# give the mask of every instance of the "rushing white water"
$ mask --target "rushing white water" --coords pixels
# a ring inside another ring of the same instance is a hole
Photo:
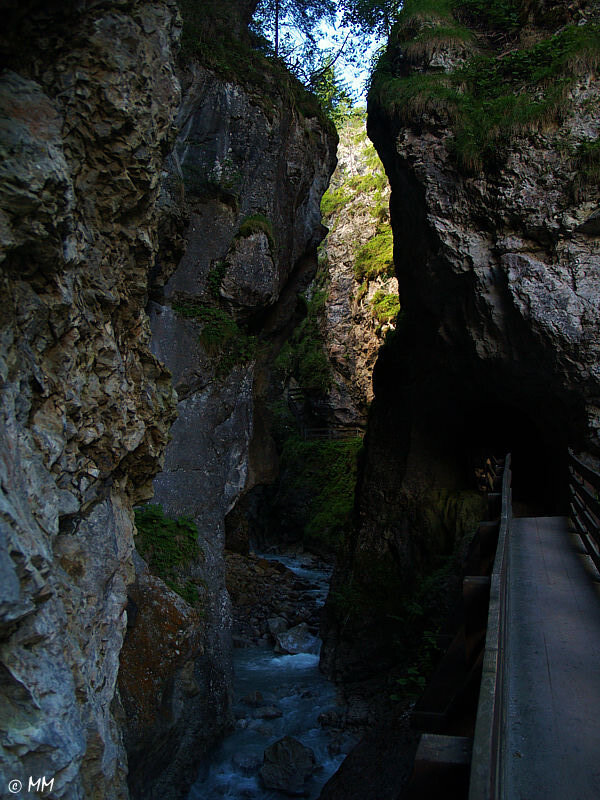
[[[213,754],[209,762],[203,765],[187,800],[215,800],[223,798],[234,800],[282,800],[286,795],[262,787],[258,772],[263,762],[263,754],[266,747],[286,735],[294,737],[314,751],[318,769],[306,784],[309,800],[318,798],[321,788],[338,767],[345,756],[332,747],[331,733],[317,723],[319,715],[335,706],[335,687],[318,671],[319,656],[313,654],[281,655],[268,648],[237,649],[234,654],[234,709],[237,720],[236,729]],[[319,599],[324,599],[330,574],[327,570],[311,570],[294,557],[276,557],[300,576],[316,584]],[[260,692],[264,699],[264,707],[277,707],[283,714],[273,719],[255,717],[260,710],[242,701],[254,692]],[[346,751],[352,742],[348,741],[343,749]]]

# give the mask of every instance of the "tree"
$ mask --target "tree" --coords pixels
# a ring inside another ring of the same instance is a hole
[[[275,55],[279,57],[282,40],[282,31],[287,29],[288,33],[292,30],[306,40],[311,45],[315,45],[315,31],[321,22],[326,22],[333,24],[335,20],[335,0],[260,0],[254,16],[255,23],[264,35],[271,29],[273,36]],[[288,36],[288,44],[291,37]]]
[[[346,87],[336,74],[333,58],[329,58],[324,66],[314,73],[311,83],[311,88],[319,100],[321,105],[329,117],[337,127],[347,118],[353,106],[353,100]]]
[[[343,12],[342,24],[357,27],[362,31],[372,35],[389,36],[392,24],[403,5],[403,0],[342,0],[340,7]]]

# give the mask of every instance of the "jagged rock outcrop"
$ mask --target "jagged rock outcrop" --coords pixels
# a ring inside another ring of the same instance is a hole
[[[132,504],[151,496],[151,480],[159,468],[174,412],[174,398],[169,374],[149,351],[150,330],[144,310],[148,275],[158,248],[155,204],[163,149],[168,147],[180,93],[173,67],[173,50],[180,32],[177,6],[170,0],[143,2],[112,0],[105,3],[32,3],[3,11],[2,55],[7,68],[0,75],[0,281],[1,316],[0,379],[2,422],[0,429],[0,625],[2,736],[0,760],[3,786],[12,777],[28,785],[29,776],[54,778],[54,798],[126,798],[126,755],[111,711],[125,626],[126,587],[133,577],[131,554],[133,546]]]
[[[369,131],[390,177],[394,257],[405,319],[383,350],[374,372],[375,393],[358,496],[356,532],[343,567],[333,582],[339,593],[358,575],[371,577],[354,583],[359,598],[368,598],[368,587],[380,585],[383,571],[392,586],[407,587],[413,576],[432,569],[437,554],[449,551],[456,540],[456,520],[464,519],[464,503],[476,460],[485,452],[513,452],[515,498],[528,512],[561,513],[566,507],[566,445],[596,453],[599,447],[598,313],[600,242],[594,220],[600,198],[597,182],[599,111],[597,7],[593,4],[523,4],[520,20],[503,17],[496,6],[458,4],[456,14],[414,3],[402,15],[374,79],[369,102]],[[361,671],[366,654],[379,652],[381,629],[335,623],[325,650],[331,669]]]

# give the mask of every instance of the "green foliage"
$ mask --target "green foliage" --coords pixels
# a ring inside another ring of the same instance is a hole
[[[241,238],[248,237],[257,233],[264,233],[268,240],[270,249],[273,253],[275,249],[275,241],[273,227],[271,222],[268,218],[261,214],[256,214],[247,217],[243,220],[237,233],[235,238]]]
[[[281,469],[287,471],[290,477],[289,489],[306,492],[307,502],[303,509],[304,541],[308,544],[323,546],[330,550],[338,548],[349,525],[354,501],[354,490],[356,479],[356,458],[363,439],[321,441],[317,440],[303,440],[293,434],[285,441],[281,458]]]
[[[371,305],[375,316],[381,325],[392,322],[397,316],[400,311],[400,304],[398,296],[392,293],[387,294],[381,290],[377,290],[371,300]]]
[[[148,564],[152,572],[159,577],[171,588],[193,606],[199,603],[198,585],[181,576],[182,569],[204,557],[198,543],[198,531],[192,519],[184,516],[174,519],[165,516],[161,504],[149,504],[135,509],[135,520],[137,531],[136,548]]]
[[[343,22],[364,32],[370,34],[374,32],[385,35],[389,34],[390,26],[402,5],[401,0],[343,0],[339,5],[344,11]]]
[[[479,27],[493,28],[505,31],[512,31],[518,28],[520,21],[520,0],[454,0],[453,6],[460,15],[471,21]]]
[[[283,44],[283,50],[289,49],[288,40],[303,38],[311,43],[315,42],[315,32],[321,22],[335,24],[335,5],[333,0],[259,0],[254,17],[254,22],[264,36],[272,39],[276,55],[280,54]],[[289,31],[294,31],[295,37],[290,35]]]
[[[217,357],[216,374],[221,377],[227,375],[234,366],[247,363],[255,358],[257,347],[257,339],[243,331],[236,322],[227,312],[220,308],[207,305],[187,302],[183,303],[173,304],[173,310],[184,318],[191,319],[202,325],[200,340],[209,354]]]
[[[221,284],[228,266],[226,261],[221,260],[214,263],[211,267],[208,273],[206,282],[209,293],[216,299],[219,297]]]
[[[320,320],[326,297],[326,290],[322,289],[314,292],[313,296],[307,304],[307,313],[305,318],[295,330],[291,340],[295,355],[295,371],[299,384],[307,393],[326,394],[330,386],[331,380],[331,367],[324,348],[324,340]]]
[[[381,224],[375,234],[366,244],[359,248],[356,254],[354,272],[356,280],[361,281],[373,279],[378,276],[384,276],[392,277],[394,273],[393,250],[393,239],[391,226]]]
[[[314,92],[325,112],[338,129],[348,117],[352,110],[353,100],[346,86],[339,78],[329,56],[329,60],[313,77],[311,84]]]
[[[404,673],[396,682],[401,691],[391,695],[389,699],[402,701],[408,698],[418,696],[424,691],[427,681],[440,654],[440,648],[437,641],[438,631],[434,630],[425,630],[422,635],[421,642],[417,655],[411,666],[406,669]]]
[[[388,55],[383,56],[373,77],[371,88],[372,96],[398,117],[403,124],[421,124],[426,116],[440,117],[452,125],[454,132],[453,150],[460,167],[467,173],[497,166],[503,149],[513,135],[556,124],[565,110],[565,92],[578,74],[597,67],[600,62],[600,25],[588,24],[584,26],[571,25],[554,35],[529,47],[497,56],[475,56],[462,68],[452,73],[416,73],[406,77],[397,77]],[[511,4],[492,4],[499,12]],[[418,0],[414,0],[412,6],[422,5]]]
[[[577,179],[578,183],[596,184],[600,183],[600,137],[595,140],[580,144],[575,155],[574,160],[577,171]]]
[[[335,189],[331,185],[324,194],[321,201],[321,215],[326,218],[331,216],[345,206],[351,199],[351,195],[343,184]]]

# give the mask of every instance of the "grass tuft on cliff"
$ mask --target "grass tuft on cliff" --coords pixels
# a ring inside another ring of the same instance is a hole
[[[394,277],[393,248],[393,237],[390,223],[380,223],[377,228],[376,234],[357,250],[355,259],[354,268],[355,277],[357,281],[371,280],[379,276]]]
[[[376,318],[381,325],[395,321],[401,309],[398,295],[393,293],[387,293],[382,290],[377,290],[371,300],[371,305]]]
[[[243,220],[235,237],[240,238],[248,237],[254,234],[263,233],[266,235],[271,252],[275,251],[275,240],[273,226],[270,220],[262,214],[256,214],[247,217]]]
[[[577,78],[600,66],[600,24],[568,25],[558,32],[529,46],[500,53],[483,53],[473,46],[471,58],[450,72],[408,72],[407,62],[430,55],[420,38],[424,36],[432,40],[436,26],[445,42],[461,38],[466,42],[469,38],[447,23],[453,14],[477,27],[486,25],[507,31],[514,29],[518,17],[515,3],[509,1],[488,3],[477,0],[456,0],[452,5],[444,0],[432,10],[431,0],[414,0],[406,3],[390,40],[390,48],[381,58],[372,78],[369,100],[387,109],[402,125],[413,126],[442,123],[450,126],[454,134],[452,149],[460,169],[470,175],[498,165],[504,148],[513,136],[557,126],[567,111],[568,91]],[[398,67],[398,53],[404,57],[403,66]],[[428,19],[428,27],[423,28],[423,19]],[[414,21],[421,20],[420,27]]]
[[[150,504],[135,509],[135,521],[137,530],[136,547],[141,556],[145,559],[152,573],[161,578],[168,586],[191,605],[197,606],[200,602],[198,585],[181,574],[186,566],[202,558],[202,552],[198,543],[198,530],[192,519],[184,516],[175,519],[165,516],[161,504]]]
[[[258,345],[257,338],[246,333],[228,313],[219,307],[191,302],[173,303],[173,310],[182,317],[198,322],[201,326],[199,337],[202,344],[208,353],[216,357],[216,373],[218,377],[226,376],[237,365],[244,365],[255,358]],[[217,292],[222,278],[216,268],[210,289]]]

